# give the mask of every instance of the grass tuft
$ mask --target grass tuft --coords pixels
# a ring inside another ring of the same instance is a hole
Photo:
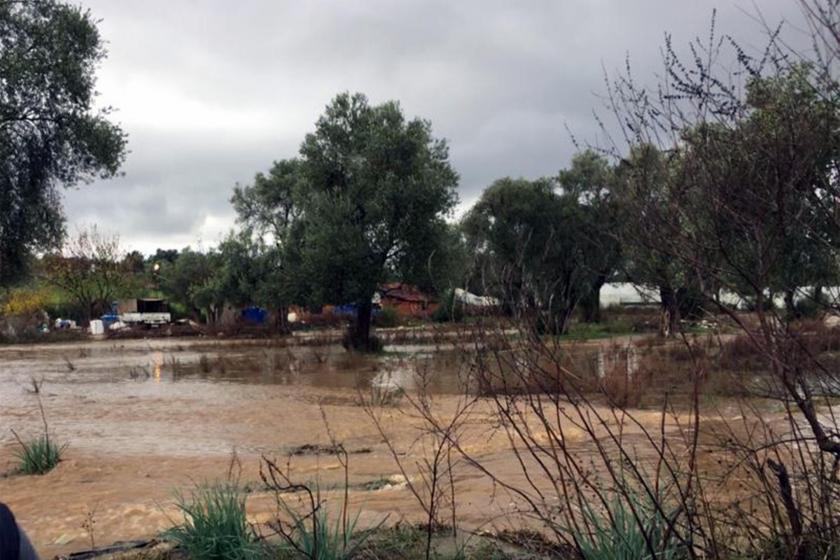
[[[359,549],[378,526],[372,530],[357,531],[358,514],[353,518],[347,520],[346,532],[342,526],[342,519],[338,515],[332,524],[325,508],[321,507],[316,512],[305,515],[301,515],[290,508],[286,508],[291,520],[294,531],[290,534],[290,541],[287,545],[287,552],[314,560],[346,560],[354,557]]]
[[[37,438],[25,442],[18,438],[20,449],[15,452],[15,455],[18,460],[18,468],[19,472],[29,475],[42,475],[47,473],[57,466],[61,460],[61,456],[66,446],[59,446],[46,435],[42,435]]]
[[[664,560],[675,560],[680,557],[680,549],[668,536],[667,525],[664,517],[656,512],[651,513],[640,507],[633,508],[625,503],[621,498],[616,497],[610,505],[609,519],[602,518],[590,509],[587,514],[590,525],[589,531],[577,534],[576,538],[582,557],[586,560],[635,560],[639,559]],[[636,517],[641,516],[641,525]]]
[[[177,506],[184,517],[184,522],[167,531],[165,536],[174,541],[185,550],[190,558],[197,560],[242,560],[258,558],[261,552],[253,529],[247,521],[245,507],[245,496],[236,485],[229,484],[219,484],[208,486],[200,486],[195,488],[189,497],[176,493]]]

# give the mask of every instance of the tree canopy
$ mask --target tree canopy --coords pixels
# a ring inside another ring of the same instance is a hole
[[[420,119],[407,119],[396,101],[372,106],[364,95],[343,93],[334,98],[301,145],[299,158],[276,162],[268,174],[257,174],[252,185],[236,188],[232,200],[241,223],[260,236],[268,233],[280,252],[272,258],[284,269],[277,277],[292,281],[295,299],[309,304],[352,303],[358,306],[357,322],[349,342],[356,348],[370,348],[371,300],[380,284],[391,278],[430,285],[429,264],[437,258],[444,262],[444,249],[452,234],[444,220],[456,202],[455,187],[459,178],[449,163],[446,142],[433,137],[430,122]]]
[[[59,244],[64,232],[59,188],[98,177],[110,177],[118,172],[125,154],[126,137],[120,128],[108,120],[108,109],[95,111],[95,69],[106,53],[94,19],[87,10],[55,0],[0,3],[0,159],[0,287],[16,281],[25,272],[32,251],[52,249]]]
[[[558,185],[564,194],[575,199],[583,208],[582,216],[584,220],[578,233],[587,236],[591,254],[587,255],[585,266],[589,269],[590,287],[581,299],[582,319],[587,322],[594,322],[600,320],[600,289],[617,273],[623,262],[623,255],[620,237],[620,226],[624,220],[623,211],[615,192],[615,170],[613,165],[602,155],[590,149],[577,154],[573,157],[569,168],[561,170],[558,175]]]
[[[540,330],[563,333],[576,306],[594,287],[601,267],[597,260],[602,253],[595,231],[599,226],[594,219],[593,206],[583,203],[579,192],[558,193],[557,182],[548,179],[530,180],[505,178],[493,183],[464,219],[463,226],[473,253],[482,256],[486,266],[492,270],[484,276],[493,279],[495,293],[503,299],[512,311],[537,311],[536,325]]]
[[[93,318],[110,310],[112,302],[117,298],[126,294],[132,284],[133,274],[120,246],[118,237],[100,232],[96,227],[81,230],[67,239],[61,252],[44,255],[43,266],[46,281],[64,291],[77,306],[82,313],[82,319],[86,324]]]

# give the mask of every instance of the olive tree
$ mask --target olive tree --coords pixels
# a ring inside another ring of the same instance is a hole
[[[490,269],[481,272],[484,278],[493,280],[492,290],[502,299],[509,310],[515,313],[533,313],[537,330],[561,334],[566,332],[571,317],[580,301],[596,288],[598,277],[605,272],[600,261],[603,249],[598,240],[602,229],[594,218],[593,207],[582,202],[578,192],[558,192],[556,182],[548,179],[530,180],[505,178],[496,181],[484,191],[480,199],[464,219],[463,225],[471,251]]]
[[[778,543],[779,555],[794,558],[827,557],[836,550],[835,534],[840,520],[834,507],[840,495],[836,466],[840,463],[840,432],[836,416],[820,412],[830,409],[840,379],[817,335],[826,326],[802,322],[791,310],[793,295],[807,285],[837,284],[837,264],[840,260],[840,134],[837,65],[792,52],[774,31],[766,49],[753,58],[737,45],[730,54],[738,71],[729,75],[721,62],[722,48],[733,41],[718,41],[711,32],[709,42],[693,42],[691,62],[681,61],[667,43],[664,77],[654,90],[642,90],[630,76],[612,82],[611,103],[627,136],[630,192],[651,193],[635,206],[637,239],[627,239],[653,262],[665,262],[683,274],[683,281],[696,284],[705,302],[735,325],[755,355],[762,357],[766,375],[744,381],[742,387],[747,393],[777,399],[790,431],[783,434],[770,430],[755,438],[735,435],[726,444],[739,464],[753,464],[763,505],[762,524],[769,509],[784,513],[752,532],[757,538]],[[756,303],[753,313],[742,314],[731,299],[717,296],[723,291]],[[776,310],[771,298],[783,292],[789,310]],[[766,421],[761,409],[753,409],[745,423]],[[838,3],[816,0],[802,5],[830,8]],[[818,45],[833,35],[813,35]],[[700,381],[705,365],[692,373]],[[823,12],[806,12],[822,19]]]
[[[600,318],[600,292],[605,283],[610,280],[622,266],[622,252],[620,240],[620,228],[624,218],[620,201],[615,192],[615,170],[606,157],[593,150],[586,150],[574,156],[568,169],[561,170],[558,176],[559,186],[563,193],[575,199],[583,206],[582,217],[586,219],[586,224],[582,224],[580,234],[589,235],[590,253],[586,255],[586,265],[589,269],[591,281],[587,294],[580,301],[583,322],[598,322]]]
[[[229,248],[239,247],[240,252],[250,252],[251,256],[248,266],[253,270],[254,283],[252,287],[251,297],[257,300],[252,302],[275,309],[279,329],[287,329],[286,320],[289,305],[298,300],[303,284],[299,277],[302,200],[308,189],[308,185],[300,158],[276,161],[267,173],[257,173],[251,184],[235,188],[231,201],[237,214],[237,221],[244,228],[242,233]]]
[[[356,321],[349,333],[348,342],[354,349],[369,350],[376,347],[370,336],[373,297],[380,283],[395,277],[405,281],[417,281],[429,272],[424,266],[447,238],[445,218],[456,202],[457,174],[449,164],[447,142],[433,136],[430,122],[419,118],[407,119],[398,103],[393,101],[372,106],[364,95],[343,93],[337,96],[318,120],[314,132],[306,136],[300,150],[301,169],[303,185],[296,193],[299,216],[292,244],[302,299],[313,304],[351,302],[357,306]]]
[[[671,227],[682,231],[687,221],[686,212],[675,212],[671,201],[677,189],[677,176],[681,163],[681,156],[678,150],[662,150],[651,144],[639,144],[631,147],[628,154],[617,166],[614,194],[622,216],[618,229],[624,257],[623,267],[626,275],[633,283],[658,291],[661,313],[659,331],[661,336],[674,336],[678,333],[681,318],[691,306],[696,289],[695,276],[683,260],[669,253],[656,250],[668,237]]]
[[[93,16],[80,7],[54,0],[34,0],[17,2],[0,2],[0,163],[0,286],[7,286],[22,276],[33,252],[53,249],[60,244],[64,231],[59,187],[72,185],[100,177],[110,177],[117,173],[124,159],[126,138],[121,129],[108,120],[108,109],[95,111],[95,69],[106,53]]]
[[[182,308],[195,320],[199,320],[203,314],[211,324],[221,313],[224,302],[222,298],[218,297],[217,283],[214,275],[221,263],[218,254],[212,251],[204,253],[187,247],[181,250],[174,262],[162,261],[159,274],[161,290],[171,302]]]

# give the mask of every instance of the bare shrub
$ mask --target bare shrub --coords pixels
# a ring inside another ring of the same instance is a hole
[[[840,525],[840,422],[833,407],[840,384],[836,362],[837,337],[821,323],[802,320],[793,298],[803,286],[803,269],[814,267],[834,280],[840,249],[837,124],[840,120],[836,55],[837,2],[818,0],[803,2],[810,15],[817,52],[833,56],[802,59],[771,29],[768,48],[753,57],[729,38],[717,38],[713,25],[708,37],[691,43],[689,61],[680,60],[669,36],[665,46],[665,74],[655,89],[643,89],[630,71],[609,82],[609,104],[624,137],[613,142],[618,163],[616,192],[627,212],[622,239],[636,263],[656,277],[663,303],[681,289],[694,291],[702,309],[719,315],[741,336],[718,343],[688,338],[675,308],[667,318],[668,333],[682,345],[644,343],[638,369],[606,368],[597,382],[574,362],[556,338],[538,336],[527,302],[513,312],[521,337],[505,336],[489,328],[472,338],[482,338],[473,376],[496,419],[491,425],[506,438],[519,467],[515,475],[488,462],[454,437],[448,440],[464,460],[506,493],[524,523],[531,521],[561,546],[574,548],[580,556],[634,554],[647,557],[729,558],[742,557],[811,559],[837,557]],[[706,392],[732,380],[740,391],[724,403],[707,403]],[[644,394],[659,411],[656,417],[628,407],[641,402]],[[738,72],[722,72],[721,52],[729,47]],[[448,432],[435,414],[426,413],[423,418],[441,438]],[[753,305],[748,316],[720,295],[725,292]],[[784,309],[775,305],[773,295],[784,297]],[[837,302],[825,301],[825,309],[837,308]]]
[[[632,372],[626,360],[624,363],[618,363],[604,372],[604,377],[600,380],[601,390],[611,404],[620,408],[636,408],[641,404],[643,395],[649,389],[648,385],[641,380],[638,371]]]
[[[453,539],[457,537],[457,516],[455,478],[455,469],[459,462],[455,447],[460,438],[475,398],[467,396],[458,401],[453,412],[441,413],[436,409],[430,390],[432,372],[428,367],[420,366],[415,369],[417,376],[417,392],[403,392],[403,397],[411,410],[418,414],[423,421],[421,431],[408,449],[399,449],[387,428],[395,411],[390,405],[360,393],[360,402],[381,438],[405,482],[408,489],[426,516],[425,526],[425,559],[432,556],[432,537],[436,532],[447,529],[451,532]],[[397,408],[396,413],[406,413]]]
[[[510,337],[502,342],[498,332],[489,331],[470,372],[474,396],[464,395],[455,410],[457,429],[452,430],[452,410],[446,415],[410,393],[406,398],[412,410],[423,418],[425,434],[431,433],[502,491],[514,505],[522,527],[537,523],[541,532],[560,550],[573,549],[583,555],[598,550],[610,556],[631,541],[649,557],[725,558],[747,553],[765,557],[803,557],[799,551],[827,551],[833,546],[820,527],[836,527],[836,514],[829,505],[837,494],[836,462],[825,462],[801,421],[791,425],[786,414],[755,399],[748,385],[715,369],[720,343],[711,337],[683,338],[681,343],[611,348],[620,356],[602,372],[584,370],[566,346],[544,337]],[[486,430],[503,434],[521,470],[517,476],[486,463],[463,442],[464,419],[488,404],[495,419]],[[723,395],[735,410],[726,416],[715,406],[703,409],[707,394]],[[632,409],[642,403],[659,408],[655,422]],[[371,414],[387,443],[381,412]],[[429,495],[415,489],[417,500],[427,508]],[[395,462],[405,463],[404,455],[394,449]]]
[[[283,549],[297,556],[313,560],[320,560],[325,558],[344,559],[352,558],[369,537],[371,532],[383,524],[385,519],[372,529],[363,530],[358,527],[359,514],[352,516],[349,510],[349,454],[342,443],[337,440],[330,426],[325,411],[321,406],[321,412],[325,427],[330,440],[329,452],[337,457],[344,474],[341,505],[339,513],[327,511],[326,503],[317,484],[300,483],[293,480],[289,463],[285,468],[275,460],[262,456],[260,468],[260,476],[265,487],[273,496],[277,509],[275,518],[268,523],[269,530],[282,541]]]

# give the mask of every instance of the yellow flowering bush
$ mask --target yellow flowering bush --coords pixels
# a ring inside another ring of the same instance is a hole
[[[12,291],[9,295],[2,303],[0,307],[0,314],[5,315],[30,315],[44,308],[48,302],[48,293],[42,289],[19,289]]]

